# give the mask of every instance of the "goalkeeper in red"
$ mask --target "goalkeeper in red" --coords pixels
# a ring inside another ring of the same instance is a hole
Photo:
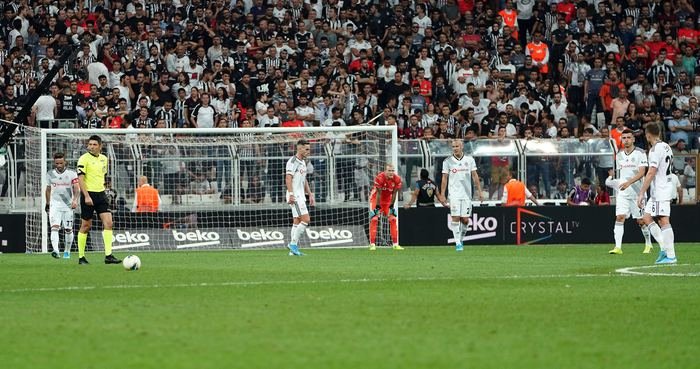
[[[382,214],[388,217],[392,242],[394,250],[404,250],[398,244],[398,227],[397,223],[396,210],[394,206],[397,196],[398,191],[402,189],[402,183],[401,179],[395,172],[393,164],[387,164],[384,172],[379,173],[375,178],[373,188],[370,194],[370,217],[369,234],[370,242],[369,251],[376,251],[376,243],[377,229],[380,215]]]

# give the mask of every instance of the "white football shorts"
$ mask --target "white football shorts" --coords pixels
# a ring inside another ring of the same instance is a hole
[[[646,203],[644,210],[644,212],[649,214],[653,217],[661,216],[665,217],[669,217],[671,213],[671,201],[653,201],[653,199]]]
[[[450,215],[453,217],[470,217],[472,213],[472,205],[471,200],[467,199],[454,199],[456,200],[449,199],[450,209]]]
[[[615,215],[625,215],[626,218],[632,217],[634,219],[641,219],[643,215],[643,209],[639,208],[636,199],[623,197],[618,197],[616,200],[615,211]]]
[[[306,203],[306,200],[304,196],[295,196],[296,201],[294,203],[290,204],[289,205],[292,211],[293,217],[293,218],[297,218],[301,216],[309,213]],[[289,197],[287,195],[287,201]]]
[[[74,215],[74,211],[71,209],[58,209],[54,207],[50,207],[49,212],[49,222],[51,226],[60,226],[62,225],[64,229],[73,229]]]

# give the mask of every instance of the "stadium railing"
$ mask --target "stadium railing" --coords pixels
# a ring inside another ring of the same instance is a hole
[[[268,146],[265,152],[256,151],[254,142],[246,152],[235,155],[233,149],[224,145],[173,152],[156,151],[146,143],[137,143],[127,148],[108,145],[105,152],[120,173],[112,178],[111,186],[116,193],[118,202],[130,208],[138,176],[145,175],[151,179],[151,183],[161,190],[165,208],[172,210],[181,205],[198,208],[218,208],[252,202],[268,208],[284,206],[282,184],[276,182],[278,178],[258,169],[263,161],[283,167],[290,154],[286,148],[279,148],[273,153]],[[514,140],[481,139],[466,143],[464,152],[475,157],[482,182],[484,205],[500,204],[500,191],[505,170],[514,170],[523,182],[536,185],[536,191],[545,195],[541,202],[548,204],[563,204],[566,200],[553,198],[560,180],[569,189],[586,176],[596,183],[596,178],[607,174],[607,168],[614,163],[612,147],[607,139],[593,139],[586,142],[577,139],[557,140]],[[349,144],[324,143],[313,145],[310,159],[314,169],[310,181],[318,201],[350,206],[366,203],[371,180],[364,169],[371,156],[358,151]],[[19,135],[0,154],[0,212],[23,212],[36,206],[24,188],[26,162],[23,137]],[[404,197],[408,196],[421,168],[428,169],[432,178],[440,184],[442,161],[451,154],[450,140],[418,140],[399,141],[399,172],[404,182]],[[683,203],[696,203],[698,154],[676,155],[673,170],[678,174],[684,193]],[[213,193],[199,194],[187,190],[194,172],[191,168],[202,167],[217,169],[203,174],[215,184]],[[262,199],[251,199],[261,194],[247,192],[252,182],[263,190]],[[77,157],[84,148],[74,145],[63,149],[71,153],[70,157]],[[167,171],[178,161],[178,175],[174,176]]]

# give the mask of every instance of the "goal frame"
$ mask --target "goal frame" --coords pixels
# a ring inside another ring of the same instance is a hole
[[[44,209],[47,203],[43,192],[48,184],[46,174],[50,170],[49,165],[51,153],[48,152],[48,140],[50,135],[70,135],[74,134],[87,135],[97,135],[103,138],[112,135],[124,136],[128,134],[152,134],[163,135],[174,134],[187,135],[214,134],[219,135],[246,133],[267,133],[274,134],[305,133],[380,132],[389,132],[391,136],[390,156],[387,163],[393,164],[394,168],[399,168],[398,155],[398,127],[394,126],[358,125],[356,126],[328,127],[270,127],[258,128],[254,127],[248,128],[154,128],[114,129],[92,129],[68,128],[50,129],[32,128],[39,131],[40,147],[41,194],[40,195],[41,209]],[[47,253],[49,244],[48,233],[49,220],[47,212],[41,211],[41,253]],[[398,202],[392,205],[398,208]]]

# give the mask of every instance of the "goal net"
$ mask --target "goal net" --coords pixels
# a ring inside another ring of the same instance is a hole
[[[300,248],[367,246],[368,198],[373,178],[389,163],[397,164],[397,136],[395,127],[380,126],[327,127],[301,128],[128,129],[93,130],[73,129],[46,130],[31,128],[25,130],[27,217],[26,225],[27,251],[45,253],[50,245],[48,215],[44,212],[48,170],[53,170],[53,154],[64,153],[68,169],[75,169],[79,157],[86,152],[87,138],[98,134],[103,140],[102,152],[109,160],[106,192],[114,220],[113,250],[229,249],[285,247],[290,240],[291,211],[286,203],[284,176],[286,162],[295,152],[296,141],[306,138],[311,144],[307,177],[316,201],[315,207],[310,207],[311,225],[300,241]],[[161,206],[157,212],[136,211],[134,197],[139,178],[144,176],[159,192]],[[95,214],[88,240],[88,250],[102,250],[101,224]],[[80,209],[76,209],[74,231],[78,230]],[[63,251],[63,235],[60,244]]]

